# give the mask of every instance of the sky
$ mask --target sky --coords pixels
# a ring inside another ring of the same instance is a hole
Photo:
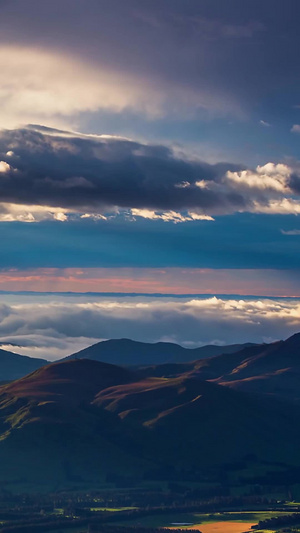
[[[300,330],[298,303],[300,296],[300,38],[299,31],[300,5],[298,0],[67,0],[0,0],[0,246],[0,342],[4,346],[16,343],[25,354],[53,358],[105,338],[124,336],[152,342],[168,338],[185,345],[196,343],[275,340]],[[34,319],[42,299],[49,322],[62,313],[68,322],[73,301],[66,293],[94,293],[77,298],[93,306],[95,329],[72,333],[40,330]],[[108,306],[106,296],[95,293],[115,293],[114,303],[122,308],[122,317],[114,318],[108,327],[102,327],[104,319],[95,303]],[[214,302],[213,298],[222,303],[214,308],[215,319],[195,317],[182,302],[196,301]],[[127,301],[134,307],[145,299],[153,316],[164,316],[160,324],[144,312],[138,320]],[[244,301],[243,322],[227,307],[230,294],[233,302]],[[280,328],[269,309],[276,301],[280,310]],[[249,312],[257,326],[242,327]],[[178,317],[188,317],[189,326],[176,324]],[[26,291],[30,291],[30,301],[24,300]],[[248,310],[249,295],[254,306]]]

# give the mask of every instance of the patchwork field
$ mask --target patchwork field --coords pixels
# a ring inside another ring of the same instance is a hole
[[[118,522],[118,525],[122,525],[148,527],[165,528],[166,530],[183,529],[199,531],[202,533],[245,533],[251,530],[251,527],[260,521],[277,516],[292,514],[288,512],[268,511],[248,511],[244,512],[232,512],[212,514],[189,513],[183,514],[163,515],[156,515],[148,516],[134,520]]]
[[[250,531],[251,527],[255,523],[246,523],[236,522],[222,521],[220,522],[209,523],[203,524],[196,524],[192,526],[187,526],[187,529],[198,530],[202,533],[242,533]],[[181,528],[184,529],[184,527]]]

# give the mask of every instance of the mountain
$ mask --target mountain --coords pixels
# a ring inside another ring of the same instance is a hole
[[[284,341],[280,341],[268,344],[249,346],[235,353],[221,355],[189,363],[164,365],[149,367],[142,371],[145,377],[176,377],[184,372],[204,380],[224,385],[236,390],[278,397],[300,403],[300,332]]]
[[[0,382],[11,381],[22,377],[43,366],[48,364],[48,360],[33,358],[21,355],[1,349],[0,350]]]
[[[136,366],[151,365],[157,365],[167,363],[178,363],[191,361],[216,356],[220,354],[233,353],[238,351],[247,346],[252,346],[252,344],[247,344],[243,345],[237,344],[226,346],[221,346],[209,345],[197,348],[188,349],[176,344],[167,342],[149,343],[139,342],[128,339],[114,339],[103,341],[89,347],[69,356],[64,359],[90,359],[109,363],[117,365]]]
[[[240,352],[245,357],[233,368],[219,376],[216,381],[223,384],[239,390],[266,394],[276,396],[296,402],[300,403],[300,332],[284,341],[280,341],[269,345],[253,353],[251,349]]]
[[[31,486],[44,485],[53,491],[58,486],[87,482],[90,486],[96,482],[100,484],[105,482],[108,475],[113,476],[138,475],[139,471],[148,467],[151,463],[140,457],[133,438],[127,435],[121,419],[105,410],[94,407],[92,402],[96,394],[103,389],[114,384],[122,384],[132,381],[133,375],[125,369],[89,360],[77,360],[48,365],[21,379],[0,388],[0,481],[8,486]]]
[[[184,374],[175,378],[164,379],[156,378],[148,378],[139,382],[116,386],[101,391],[96,397],[93,403],[115,414],[135,427],[142,425],[150,431],[149,445],[163,463],[180,468],[194,468],[214,466],[241,460],[249,454],[254,454],[261,459],[280,461],[299,459],[294,447],[299,440],[300,432],[294,421],[300,418],[297,410],[289,410],[280,402],[264,400],[211,383],[200,380],[189,374]],[[278,436],[279,426],[285,437],[278,437],[278,445],[274,446],[274,435]]]
[[[75,360],[64,363],[54,363],[43,367],[25,377],[0,388],[0,392],[18,399],[22,398],[37,399],[43,402],[57,402],[66,405],[79,405],[83,402],[87,402],[91,401],[96,393],[113,385],[127,383],[135,379],[137,376],[124,368],[104,363],[100,363],[89,360]]]
[[[139,372],[101,362],[82,359],[50,364],[21,379],[0,388],[0,482],[7,487],[21,486],[22,490],[43,485],[49,490],[67,487],[74,488],[120,482],[140,484],[147,480],[168,480],[177,476],[184,480],[200,476],[201,469],[214,468],[220,469],[223,465],[242,460],[249,454],[255,455],[258,461],[276,461],[298,465],[300,461],[297,451],[300,444],[300,409],[275,399],[257,397],[214,383],[205,382],[193,371],[183,373],[173,378],[143,378]]]

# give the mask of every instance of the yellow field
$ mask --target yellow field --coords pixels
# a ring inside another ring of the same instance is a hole
[[[242,533],[250,531],[251,527],[256,523],[235,522],[223,521],[221,522],[215,522],[203,524],[196,524],[192,526],[186,526],[186,529],[193,530],[199,530],[203,533]],[[176,527],[168,528],[169,529],[176,529]],[[180,527],[184,530],[183,526]]]

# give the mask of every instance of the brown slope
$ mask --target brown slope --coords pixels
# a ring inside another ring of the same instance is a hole
[[[175,377],[187,372],[203,380],[207,380],[222,384],[238,390],[275,395],[300,403],[300,334],[296,334],[285,341],[280,341],[269,344],[258,345],[246,348],[236,353],[221,355],[207,359],[179,365],[165,365],[149,367],[143,370],[145,377]]]
[[[145,377],[175,377],[187,372],[192,373],[203,380],[211,380],[216,379],[225,374],[230,372],[239,365],[243,363],[247,359],[254,357],[262,352],[265,348],[273,345],[264,345],[257,345],[249,346],[237,352],[231,353],[223,353],[219,355],[186,363],[172,364],[154,365],[142,368],[141,371]]]
[[[248,395],[211,383],[207,383],[187,374],[180,377],[169,379],[150,378],[141,382],[117,386],[102,391],[96,397],[94,403],[106,409],[131,423],[133,427],[143,424],[149,431],[149,444],[161,460],[186,468],[220,464],[241,459],[248,454],[256,454],[260,459],[287,460],[295,459],[295,445],[300,443],[298,410],[288,409],[279,402],[253,398]],[[277,440],[274,447],[275,435]]]
[[[279,396],[296,402],[300,402],[300,334],[296,334],[285,341],[278,342],[267,346],[257,354],[247,357],[236,366],[228,372],[218,377],[216,381],[225,385],[241,390],[252,392],[257,392]]]
[[[116,475],[137,475],[145,466],[145,460],[137,453],[135,445],[123,431],[122,422],[117,416],[101,409],[96,409],[90,404],[96,393],[109,385],[125,383],[133,379],[133,375],[127,370],[93,361],[70,361],[51,365],[37,371],[26,377],[0,389],[0,479],[2,483],[14,484],[21,481],[28,485],[45,484],[51,491],[54,487],[86,482],[92,483],[104,481],[107,476]],[[121,446],[119,436],[124,433],[124,442]]]
[[[48,400],[71,403],[79,403],[83,401],[90,401],[97,392],[104,388],[117,384],[125,383],[134,379],[136,377],[129,370],[105,363],[89,360],[69,360],[61,363],[55,363],[41,368],[19,380],[0,388],[0,393],[17,398],[25,398],[40,401]]]
[[[300,443],[298,411],[280,402],[266,398],[259,398],[215,384],[201,381],[199,375],[188,372],[174,378],[153,378],[136,381],[136,374],[114,366],[87,360],[76,360],[51,365],[0,389],[0,481],[9,483],[21,476],[28,483],[63,483],[100,481],[117,476],[129,476],[141,480],[148,470],[167,476],[170,469],[185,474],[207,466],[214,466],[242,459],[247,454],[256,454],[259,459],[281,461],[291,464],[299,464],[298,450]]]

